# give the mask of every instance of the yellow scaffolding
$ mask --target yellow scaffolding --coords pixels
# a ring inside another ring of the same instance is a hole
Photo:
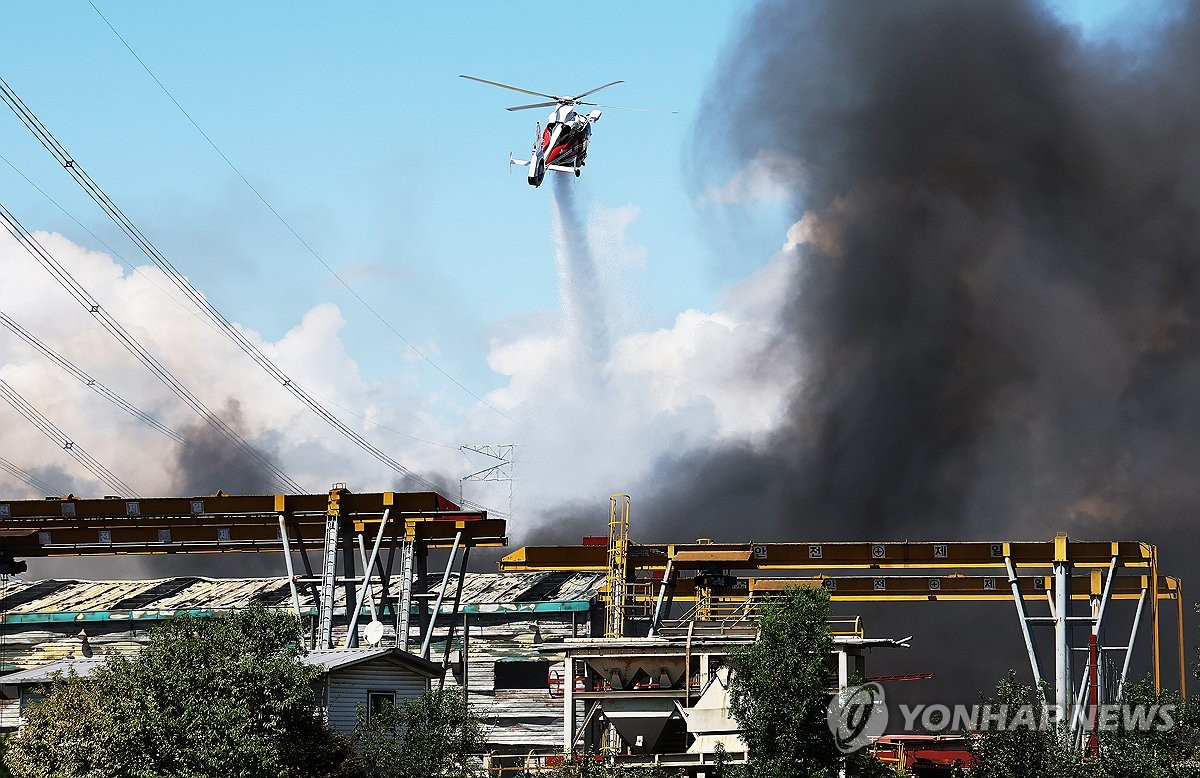
[[[610,496],[609,538],[607,560],[607,590],[608,594],[605,625],[605,636],[611,638],[624,636],[625,623],[626,589],[629,573],[628,560],[631,500],[628,494],[615,494]]]

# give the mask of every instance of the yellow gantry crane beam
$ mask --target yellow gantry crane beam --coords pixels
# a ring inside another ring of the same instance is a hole
[[[834,542],[711,544],[629,544],[628,567],[634,570],[664,570],[670,559],[678,570],[719,568],[733,570],[940,569],[1006,568],[1006,557],[1019,567],[1051,567],[1055,560],[1056,542],[941,542],[883,541],[879,542]],[[605,571],[608,567],[607,551],[604,547],[582,546],[524,546],[505,556],[500,563],[501,571]],[[1076,567],[1108,568],[1115,556],[1120,567],[1150,569],[1155,556],[1153,545],[1141,542],[1071,541],[1068,546],[1069,562]]]
[[[676,583],[673,598],[676,602],[692,602],[704,596],[713,596],[727,601],[744,600],[753,595],[760,599],[765,599],[790,587],[825,587],[833,602],[962,601],[1011,601],[1014,596],[1006,576],[972,576],[952,574],[940,576],[888,575],[811,576],[786,578],[743,578],[731,587],[716,587],[702,593],[692,579],[681,579]],[[1116,576],[1109,596],[1115,600],[1139,600],[1143,591],[1155,593],[1159,601],[1181,600],[1182,580],[1168,576],[1159,576],[1157,589],[1152,586],[1149,575]],[[1022,576],[1017,582],[1023,600],[1043,601],[1054,592],[1054,576]],[[1071,600],[1087,601],[1101,594],[1092,575],[1071,576]],[[652,603],[655,596],[652,592],[640,598]],[[601,589],[601,594],[607,597],[608,586]]]
[[[279,518],[284,517],[293,536],[322,538],[331,494],[234,496],[220,493],[204,497],[125,499],[120,498],[82,499],[72,496],[44,500],[0,501],[0,552],[19,558],[66,556],[179,553],[212,553],[236,551],[281,551]],[[427,548],[449,547],[461,530],[460,544],[497,547],[505,545],[506,521],[488,518],[485,511],[465,511],[436,492],[407,492],[355,493],[339,490],[337,508],[359,533],[369,525],[378,526],[386,510],[394,521],[403,521],[405,539],[421,542]]]

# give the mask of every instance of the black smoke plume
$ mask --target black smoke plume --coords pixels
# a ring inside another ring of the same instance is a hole
[[[1038,4],[1006,2],[763,3],[752,13],[711,92],[711,125],[699,134],[741,161],[767,151],[797,159],[805,173],[794,188],[796,262],[775,359],[797,360],[803,375],[785,424],[765,446],[723,447],[666,460],[654,477],[653,517],[664,530],[697,523],[716,534],[770,537],[1045,537],[1062,528],[1102,538],[1190,533],[1200,501],[1195,474],[1200,464],[1200,343],[1196,326],[1200,310],[1200,101],[1196,95],[1198,20],[1196,5],[1147,46],[1127,50],[1088,42]]]
[[[701,535],[730,539],[1048,539],[1063,529],[1079,539],[1146,539],[1162,547],[1165,573],[1192,574],[1200,503],[1200,175],[1200,7],[1191,3],[1169,25],[1128,47],[1091,41],[1035,2],[770,2],[750,13],[714,84],[697,146],[708,166],[714,147],[741,164],[766,151],[796,159],[804,173],[793,188],[795,265],[773,359],[795,360],[803,370],[786,421],[765,444],[726,445],[670,457],[640,486],[639,538],[680,540]],[[969,609],[938,648],[967,664],[995,649],[978,641],[980,620],[1013,619],[1001,627],[1018,647],[1016,616]],[[886,632],[906,634],[947,617],[927,608],[892,621]],[[1002,674],[1003,664],[965,682],[977,689]],[[1027,672],[1019,652],[1005,663]]]
[[[223,491],[227,494],[242,495],[272,494],[278,491],[276,481],[268,469],[250,457],[231,441],[202,419],[180,431],[194,446],[177,445],[176,458],[172,468],[175,478],[173,493],[188,496],[201,496]],[[240,434],[244,425],[240,403],[230,397],[221,416],[225,423]],[[278,460],[272,452],[262,451],[263,456],[270,461]]]

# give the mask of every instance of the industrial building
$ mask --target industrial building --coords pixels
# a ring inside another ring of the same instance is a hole
[[[1049,541],[937,542],[636,543],[631,537],[629,497],[613,495],[607,534],[570,546],[525,546],[504,556],[496,573],[467,572],[472,548],[507,546],[505,522],[460,507],[436,493],[354,494],[340,484],[327,494],[115,500],[50,500],[0,503],[0,560],[16,573],[26,557],[128,553],[223,553],[281,551],[283,577],[219,580],[184,576],[154,581],[30,581],[7,575],[0,593],[0,670],[30,671],[58,660],[137,652],[152,624],[174,614],[216,615],[257,602],[296,613],[305,627],[311,661],[327,662],[328,718],[348,723],[350,710],[371,709],[372,675],[396,674],[383,691],[404,697],[429,684],[461,689],[487,728],[488,763],[496,767],[552,766],[582,754],[602,753],[613,761],[677,766],[703,776],[719,746],[735,761],[745,753],[728,708],[729,652],[756,639],[760,607],[787,586],[824,587],[834,602],[1008,602],[1027,650],[1031,677],[1068,708],[1117,698],[1135,651],[1150,651],[1156,684],[1169,655],[1161,640],[1164,620],[1182,624],[1182,583],[1158,570],[1157,549],[1143,542],[1078,542],[1061,535]],[[871,650],[907,647],[908,637],[867,635],[858,620],[832,625],[835,652],[829,657],[831,690],[869,672],[865,662]],[[1116,625],[1107,605],[1122,599],[1136,605],[1131,625]],[[10,726],[19,714],[19,689],[0,716]],[[445,550],[446,563],[432,570],[430,551]],[[1186,661],[1181,628],[1177,628],[1180,670]],[[1049,637],[1053,650],[1042,654],[1035,645]],[[14,675],[22,684],[40,675]]]

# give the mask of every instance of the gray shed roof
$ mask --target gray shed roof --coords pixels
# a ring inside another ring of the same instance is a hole
[[[104,657],[77,657],[58,660],[41,666],[8,674],[0,677],[0,684],[8,685],[42,683],[50,682],[55,674],[67,675],[72,671],[80,677],[87,677],[98,667],[106,661]]]
[[[325,673],[374,659],[384,659],[392,663],[405,666],[426,677],[437,677],[441,675],[441,666],[395,648],[368,648],[364,649],[334,649],[313,651],[300,657],[301,664],[318,667]],[[37,667],[0,676],[0,684],[6,685],[44,683],[51,681],[56,673],[67,674],[71,671],[81,677],[87,677],[98,667],[106,662],[106,657],[84,657],[62,659]]]
[[[300,658],[302,664],[318,667],[327,672],[343,668],[363,662],[376,659],[384,659],[396,664],[403,665],[427,677],[438,677],[442,675],[441,666],[415,655],[396,648],[374,648],[342,649],[325,649],[312,651]]]

